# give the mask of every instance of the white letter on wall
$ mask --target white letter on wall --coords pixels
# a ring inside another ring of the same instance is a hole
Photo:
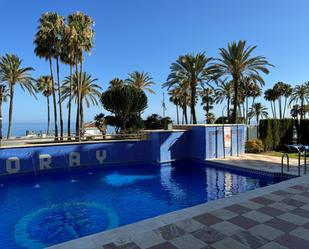
[[[6,171],[10,174],[17,173],[20,169],[20,162],[19,158],[15,157],[11,157],[6,160]]]
[[[39,157],[39,162],[40,170],[49,169],[51,168],[50,163],[51,165],[52,157],[48,154],[40,154]]]
[[[69,165],[70,167],[75,166],[79,166],[80,164],[80,154],[77,152],[71,152],[69,158]]]
[[[106,158],[106,151],[104,150],[100,151],[102,150],[97,150],[96,153],[96,158],[99,162],[100,164],[104,164],[103,163]]]

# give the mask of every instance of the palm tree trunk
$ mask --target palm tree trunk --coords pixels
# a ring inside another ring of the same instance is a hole
[[[76,138],[79,139],[79,132],[80,134],[79,125],[79,117],[80,119],[79,110],[79,100],[77,95],[77,105],[76,120]],[[79,84],[80,78],[79,80],[78,64],[78,60],[76,60],[76,72],[77,88],[78,93],[79,91]]]
[[[185,103],[184,107],[184,111],[185,123],[188,124],[188,120],[187,111],[187,103]]]
[[[50,133],[50,106],[49,95],[47,98],[47,112],[48,118],[47,131],[47,135],[51,134]]]
[[[237,116],[238,100],[238,90],[239,92],[238,85],[238,77],[235,75],[233,75],[234,94],[233,105],[232,122],[233,123],[237,123]]]
[[[192,80],[191,83],[191,103],[190,101],[191,108],[191,112],[193,124],[197,124],[197,121],[195,109],[195,105],[196,89],[196,84],[195,80]]]
[[[274,114],[273,105],[272,101],[270,101],[272,114],[273,114],[273,118],[276,118],[274,117],[275,115]]]
[[[247,97],[245,101],[246,103],[246,119],[245,120],[246,124],[250,123],[250,118],[248,118],[248,99]]]
[[[176,104],[176,110],[177,120],[177,124],[179,124],[179,115],[178,104]]]
[[[82,126],[81,113],[82,109],[81,105],[82,105],[81,101],[82,81],[83,81],[82,76],[82,72],[83,68],[82,65],[83,67],[82,58],[80,61],[80,71],[79,73],[80,77],[79,82],[78,97],[79,113],[78,111],[79,119],[79,125],[78,123],[79,129],[79,134],[78,132],[79,138],[79,142],[81,139],[81,130]]]
[[[84,120],[83,105],[83,99],[81,96],[81,100],[79,101],[81,101],[80,108],[80,117],[81,123],[80,121],[81,126],[80,124],[81,133],[83,134],[83,128]]]
[[[55,140],[58,140],[58,133],[57,116],[57,110],[56,97],[54,85],[53,71],[52,68],[52,60],[53,59],[49,58],[50,70],[52,85],[52,91],[53,101],[54,113],[54,117],[55,133]]]
[[[68,132],[68,140],[71,140],[71,106],[72,90],[72,80],[73,76],[72,72],[73,68],[72,64],[70,64],[70,90],[69,94],[68,109],[68,128],[67,126]]]
[[[287,97],[285,97],[284,107],[283,114],[283,119],[285,116],[286,109],[287,103]]]
[[[58,93],[59,102],[58,103],[59,107],[60,123],[60,138],[62,141],[63,137],[63,122],[62,109],[62,105],[61,90],[60,75],[59,64],[59,60],[57,56],[56,60],[57,74]]]
[[[274,100],[274,108],[275,118],[274,116],[275,120],[277,118],[276,107],[276,102]]]
[[[278,100],[279,106],[279,111],[280,119],[282,119],[282,112],[281,99],[281,95]]]
[[[256,120],[257,124],[256,128],[257,126],[257,138],[259,138],[259,118],[257,114],[256,116]]]
[[[7,139],[9,139],[11,134],[12,118],[13,111],[13,107],[14,91],[14,84],[10,83],[10,97],[9,112],[9,122],[7,135]]]
[[[229,123],[229,117],[230,103],[230,98],[228,98],[227,105],[227,117]]]
[[[301,119],[304,119],[304,101],[305,100],[301,99]]]

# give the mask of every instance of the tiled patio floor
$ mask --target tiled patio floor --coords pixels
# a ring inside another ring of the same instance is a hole
[[[181,210],[105,232],[92,235],[51,247],[55,249],[65,249],[69,248],[80,249],[136,249],[140,248],[163,249],[196,249],[200,248],[233,249],[253,248],[270,249],[284,248],[303,249],[309,248],[309,176],[303,176],[263,188],[240,194],[231,198],[227,198]]]

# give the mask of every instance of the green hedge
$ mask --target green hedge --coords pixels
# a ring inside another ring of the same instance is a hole
[[[300,120],[300,125],[298,125],[298,121],[293,119],[266,119],[260,121],[259,128],[259,137],[263,142],[265,151],[278,150],[282,150],[286,149],[286,144],[293,144],[293,138],[294,124],[297,130],[300,135],[300,144],[309,144],[309,119]]]

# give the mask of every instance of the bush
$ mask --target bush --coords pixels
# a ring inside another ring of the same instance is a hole
[[[246,151],[248,153],[259,153],[264,151],[264,146],[262,140],[258,139],[255,139],[247,141],[245,145]]]
[[[280,150],[285,150],[287,144],[291,144],[295,142],[293,138],[294,129],[296,128],[299,135],[300,141],[298,141],[302,144],[309,144],[309,120],[306,119],[300,120],[300,126],[298,125],[298,121],[294,119],[268,119],[264,120],[261,120],[259,126],[259,138],[263,141],[265,151]]]
[[[148,116],[146,120],[144,120],[144,123],[145,129],[153,130],[160,129],[164,129],[164,127],[172,122],[171,118],[169,117],[162,118],[160,115],[156,114],[151,114],[153,115]]]

